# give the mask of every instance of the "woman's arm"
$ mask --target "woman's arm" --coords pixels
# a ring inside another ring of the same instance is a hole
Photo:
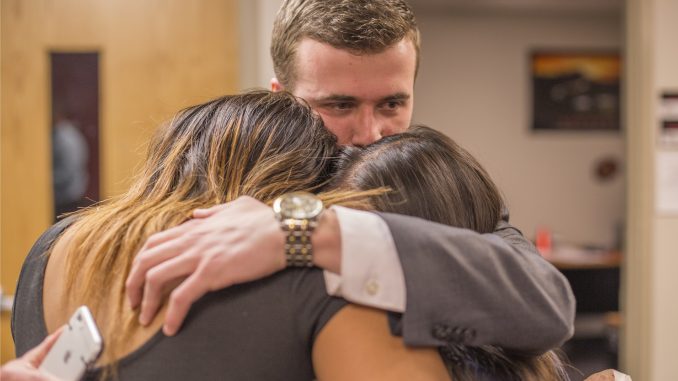
[[[401,338],[392,336],[389,330],[386,313],[376,310],[355,305],[349,305],[338,312],[326,325],[318,335],[313,347],[313,362],[318,381],[351,380],[451,380],[437,350],[432,348],[420,348],[406,347]]]

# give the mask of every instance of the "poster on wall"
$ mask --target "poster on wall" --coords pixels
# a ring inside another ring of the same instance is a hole
[[[601,130],[617,131],[621,129],[621,106],[620,83],[622,64],[620,54],[613,51],[587,52],[544,50],[538,50],[531,53],[532,103],[532,129],[536,131],[557,130],[582,131]]]

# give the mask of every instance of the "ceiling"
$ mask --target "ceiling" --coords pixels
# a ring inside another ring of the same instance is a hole
[[[555,12],[592,13],[620,13],[624,5],[624,0],[407,0],[415,9],[448,10],[494,11],[527,12]]]

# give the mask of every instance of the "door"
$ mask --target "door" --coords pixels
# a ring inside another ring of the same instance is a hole
[[[105,199],[125,190],[144,152],[145,143],[154,129],[179,109],[238,89],[238,25],[236,0],[127,0],[105,1],[77,0],[1,0],[1,134],[0,239],[1,285],[5,296],[13,294],[22,262],[33,242],[53,222],[52,165],[52,113],[50,56],[54,53],[85,52],[98,54],[99,92],[98,113],[99,195]],[[9,313],[4,307],[1,315],[2,335],[2,364],[12,358],[14,353],[9,327]]]

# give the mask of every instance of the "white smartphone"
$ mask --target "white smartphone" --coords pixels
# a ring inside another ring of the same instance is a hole
[[[96,361],[103,348],[103,342],[98,329],[89,309],[85,306],[81,306],[73,314],[64,330],[46,356],[39,368],[42,372],[48,373],[64,381],[76,381],[81,379],[88,367]]]

